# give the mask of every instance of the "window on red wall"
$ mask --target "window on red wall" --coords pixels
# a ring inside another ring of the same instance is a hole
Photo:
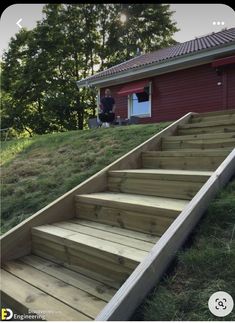
[[[129,117],[133,116],[144,117],[150,117],[151,115],[151,82],[147,88],[145,88],[144,92],[138,93],[134,93],[130,95],[128,100],[129,104],[128,111],[129,109]]]

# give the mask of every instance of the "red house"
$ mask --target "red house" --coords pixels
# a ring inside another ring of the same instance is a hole
[[[105,88],[109,88],[116,102],[116,114],[124,118],[128,118],[132,116],[136,116],[140,117],[141,123],[149,123],[163,121],[173,120],[178,118],[190,111],[197,112],[207,112],[211,111],[235,108],[235,28],[231,28],[169,47],[135,57],[127,61],[112,67],[97,74],[77,82],[78,87],[89,86],[94,86],[98,88],[98,99],[104,95]]]

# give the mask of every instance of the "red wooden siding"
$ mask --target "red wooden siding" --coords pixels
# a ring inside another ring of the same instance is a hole
[[[152,118],[141,118],[141,123],[147,123],[172,120],[178,119],[178,118],[191,111],[196,112],[206,112],[218,110],[235,108],[235,66],[223,67],[220,75],[217,74],[215,69],[209,64],[186,69],[157,76],[152,79]],[[117,93],[123,85],[109,87],[116,102],[116,115],[119,115],[124,118],[127,118],[128,114],[128,106],[127,97],[119,96]],[[104,96],[104,89],[101,89],[101,96]],[[219,87],[218,82],[222,83]]]

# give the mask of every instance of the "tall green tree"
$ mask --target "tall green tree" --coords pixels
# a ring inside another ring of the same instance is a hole
[[[44,16],[34,29],[29,31],[22,29],[11,41],[8,49],[4,55],[2,63],[2,127],[12,126],[19,132],[26,131],[31,134],[36,133],[40,134],[53,131],[62,131],[74,129],[83,129],[88,116],[95,115],[96,101],[96,95],[94,89],[77,89],[76,81],[131,58],[135,56],[138,48],[143,52],[149,52],[175,43],[172,37],[177,28],[172,20],[172,14],[169,5],[146,4],[49,4],[44,6],[43,12]],[[128,19],[123,24],[120,19],[121,14],[125,14]]]

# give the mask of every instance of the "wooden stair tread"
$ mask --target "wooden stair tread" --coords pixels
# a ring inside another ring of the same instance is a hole
[[[102,239],[84,234],[83,234],[66,229],[64,229],[51,225],[44,225],[38,227],[32,228],[33,236],[38,236],[45,239],[61,244],[67,247],[75,248],[81,246],[81,249],[77,250],[86,250],[88,246],[90,249],[94,249],[94,255],[97,251],[111,255],[120,256],[123,258],[132,260],[135,262],[141,262],[146,255],[147,255],[147,251],[140,250]]]
[[[122,170],[118,170],[110,171],[109,173],[110,175],[121,174],[130,175],[128,174],[133,174],[154,175],[175,175],[194,176],[199,176],[208,177],[212,175],[214,173],[211,171],[200,171],[192,170],[164,169],[126,169]]]
[[[125,204],[134,205],[138,208],[139,206],[146,207],[165,209],[169,210],[173,210],[181,212],[188,203],[188,201],[184,200],[168,198],[158,197],[154,197],[145,195],[135,194],[116,193],[104,192],[99,193],[76,195],[76,202],[82,201],[86,201],[88,203],[92,202],[99,203],[103,204],[103,202],[107,203],[108,202],[115,203],[113,202]]]
[[[84,321],[93,319],[86,315],[74,309],[60,300],[50,295],[39,288],[36,287],[27,282],[29,275],[26,278],[26,280],[19,278],[16,271],[12,265],[6,270],[1,269],[1,285],[2,297],[4,297],[4,300],[21,314],[28,313],[29,310],[34,311],[44,311],[46,320],[50,321],[71,320],[77,321],[78,320]],[[25,271],[19,270],[23,273]],[[64,289],[60,287],[62,290]]]
[[[51,296],[61,301],[74,309],[91,318],[94,319],[99,312],[103,309],[107,302],[104,301],[84,291],[46,273],[31,266],[25,263],[20,260],[13,260],[15,261],[10,261],[4,264],[3,267],[8,272],[25,281],[29,284],[41,290]]]
[[[189,123],[182,125],[179,126],[178,129],[198,128],[207,127],[213,127],[222,126],[233,125],[235,122],[235,116],[231,116],[233,117],[228,118],[228,120],[221,120],[219,119],[215,121],[204,121],[196,123]]]
[[[151,243],[155,244],[159,239],[160,238],[155,235],[147,234],[140,232],[119,227],[117,227],[113,225],[105,224],[98,222],[87,220],[76,218],[74,218],[70,220],[70,222],[77,223],[81,225],[98,229],[104,231],[109,232],[116,233],[121,236],[124,236],[136,239],[142,241],[150,242]]]
[[[149,252],[153,246],[155,244],[141,240],[121,234],[119,233],[125,231],[125,229],[121,229],[118,233],[116,229],[116,232],[112,232],[105,230],[100,230],[99,228],[95,227],[85,226],[78,222],[80,221],[75,222],[71,221],[65,221],[61,222],[53,223],[53,225],[62,228],[79,233],[83,234],[100,239],[117,243],[124,246],[131,247],[135,249]],[[136,236],[138,236],[138,232],[136,232]]]
[[[198,134],[180,135],[166,136],[162,138],[165,141],[171,141],[188,140],[200,140],[217,139],[224,139],[235,138],[235,131],[234,133],[232,132],[224,133],[226,132],[219,133],[221,132],[217,132],[213,133]]]
[[[106,283],[101,282],[93,278],[89,277],[89,273],[85,274],[78,273],[63,266],[48,260],[31,254],[31,255],[25,256],[20,259],[24,263],[31,266],[56,278],[68,284],[78,288],[104,301],[109,301],[115,293],[116,293],[117,289],[110,286]]]
[[[235,109],[229,109],[227,110],[222,110],[207,112],[199,113],[192,116],[194,118],[208,117],[215,116],[231,115],[235,114]]]
[[[204,150],[200,149],[193,149],[195,150],[189,149],[181,150],[161,151],[148,151],[142,152],[143,157],[144,156],[150,156],[169,157],[175,157],[173,156],[182,157],[190,157],[209,156],[216,156],[214,157],[220,156],[224,157],[228,155],[232,150],[232,148],[221,148],[219,149],[208,149]]]

